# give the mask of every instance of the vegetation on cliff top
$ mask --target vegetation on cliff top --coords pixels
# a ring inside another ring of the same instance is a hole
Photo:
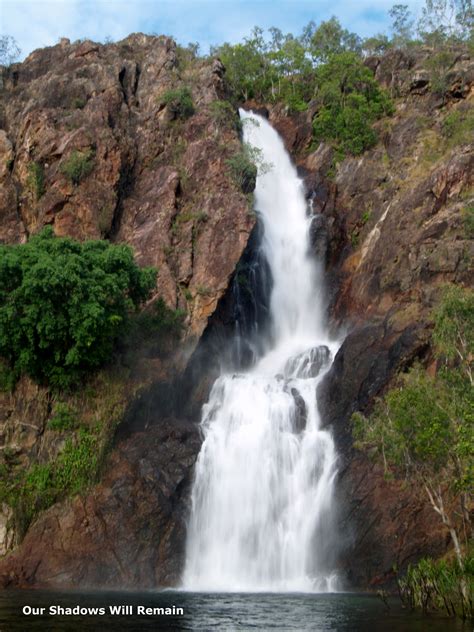
[[[41,383],[47,383],[56,388],[66,388],[78,383],[83,377],[101,366],[110,358],[117,340],[128,331],[131,315],[147,298],[155,285],[156,273],[153,269],[140,269],[134,261],[132,250],[127,246],[110,244],[103,241],[88,241],[81,243],[72,239],[55,237],[50,226],[24,244],[0,247],[0,355],[15,378],[24,373]]]
[[[393,106],[387,94],[381,90],[372,73],[357,57],[355,53],[345,52],[330,57],[327,63],[320,66],[315,73],[318,109],[313,122],[313,134],[315,141],[329,140],[333,142],[343,155],[346,151],[356,156],[376,143],[378,138],[371,124],[383,116],[393,114]]]
[[[345,152],[357,155],[375,143],[377,137],[371,123],[392,111],[393,107],[388,96],[377,84],[370,69],[364,63],[366,57],[373,54],[381,54],[392,48],[420,48],[427,45],[434,49],[428,63],[432,91],[442,93],[447,88],[446,77],[453,62],[452,45],[473,45],[473,11],[471,3],[457,0],[426,0],[415,35],[414,19],[406,5],[396,3],[390,11],[391,23],[391,37],[381,34],[365,39],[343,28],[336,17],[317,25],[311,21],[298,36],[290,33],[284,34],[279,28],[270,28],[268,38],[262,28],[257,27],[240,43],[234,45],[225,43],[211,50],[211,54],[220,58],[226,69],[226,77],[234,97],[238,100],[254,99],[261,102],[284,102],[291,111],[302,111],[311,106],[315,112],[313,122],[315,142],[328,141],[335,145],[341,157]]]

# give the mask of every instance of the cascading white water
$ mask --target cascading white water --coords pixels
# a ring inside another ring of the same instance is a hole
[[[255,190],[255,207],[264,225],[263,249],[272,274],[273,285],[270,303],[272,335],[268,350],[249,372],[237,374],[223,374],[215,383],[202,413],[203,445],[196,464],[183,584],[186,589],[202,591],[331,591],[337,588],[337,579],[329,563],[333,540],[333,488],[336,471],[336,452],[330,431],[320,429],[316,398],[316,385],[330,365],[339,343],[330,340],[325,326],[321,268],[309,254],[309,218],[302,184],[278,134],[265,119],[252,113],[241,111],[244,128],[244,140],[260,150],[263,163],[271,163],[269,170],[260,169]]]

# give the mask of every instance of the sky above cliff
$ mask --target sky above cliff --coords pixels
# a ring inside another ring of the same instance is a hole
[[[336,15],[345,27],[365,37],[389,29],[388,9],[399,0],[127,0],[0,0],[0,32],[14,36],[21,49],[23,58],[36,48],[53,45],[62,37],[69,37],[73,41],[85,37],[99,42],[108,37],[115,41],[123,38],[133,32],[140,32],[171,35],[181,44],[200,42],[202,52],[207,53],[210,45],[228,41],[234,43],[248,35],[253,26],[258,25],[265,29],[275,25],[285,32],[299,33],[304,25],[311,20],[318,22]],[[416,13],[423,0],[402,0]]]

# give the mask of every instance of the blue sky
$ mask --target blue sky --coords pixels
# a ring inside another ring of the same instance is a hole
[[[235,42],[241,40],[255,24],[265,28],[276,26],[286,32],[300,33],[302,27],[311,20],[318,22],[336,15],[345,27],[364,36],[388,30],[388,9],[399,0],[127,0],[0,0],[0,33],[12,35],[16,39],[22,51],[22,58],[38,47],[54,45],[62,35],[71,39],[88,38],[102,42],[107,36],[118,41],[133,32],[141,32],[172,35],[180,44],[198,41],[203,52],[208,52],[209,45],[226,41]],[[423,0],[402,0],[417,12]]]

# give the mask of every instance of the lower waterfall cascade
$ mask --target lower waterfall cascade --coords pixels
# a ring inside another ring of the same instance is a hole
[[[229,592],[263,591],[330,592],[338,589],[339,581],[333,565],[336,546],[334,485],[337,469],[337,456],[331,432],[321,427],[316,398],[317,384],[329,368],[340,343],[330,337],[326,323],[323,284],[323,266],[310,251],[310,216],[302,182],[278,134],[266,119],[254,113],[240,110],[244,141],[254,147],[260,163],[255,192],[255,209],[263,228],[262,251],[272,276],[269,330],[263,353],[248,371],[223,373],[214,383],[208,401],[203,408],[201,425],[204,441],[196,463],[187,536],[183,589],[187,590]]]

